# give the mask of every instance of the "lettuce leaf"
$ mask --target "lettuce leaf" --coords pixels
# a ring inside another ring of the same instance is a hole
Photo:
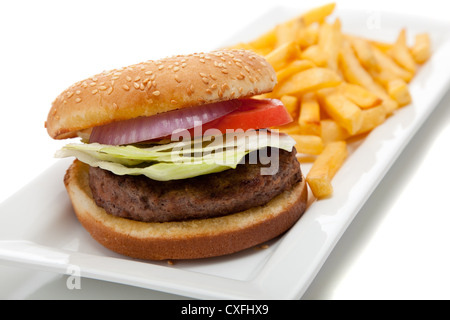
[[[261,131],[234,132],[220,136],[199,137],[193,140],[187,139],[162,145],[147,146],[143,145],[130,145],[120,146],[104,145],[96,143],[88,144],[69,144],[56,152],[55,156],[60,158],[69,157],[75,157],[84,163],[110,171],[118,175],[144,175],[152,179],[162,181],[191,178],[196,176],[218,172],[234,168],[241,162],[246,155],[253,151],[268,147],[273,147],[285,150],[290,152],[295,144],[294,140],[288,135],[275,132],[260,130]]]

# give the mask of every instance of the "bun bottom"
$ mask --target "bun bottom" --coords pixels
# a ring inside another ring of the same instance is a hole
[[[218,256],[234,253],[254,246],[279,236],[290,228],[303,214],[306,208],[307,198],[307,189],[305,179],[273,199],[265,205],[222,217],[184,221],[153,223],[136,221],[118,217],[106,213],[104,209],[97,206],[93,199],[89,184],[89,166],[76,159],[65,174],[64,182],[78,220],[94,239],[105,247],[120,254],[135,258],[149,260],[180,259],[194,259]]]

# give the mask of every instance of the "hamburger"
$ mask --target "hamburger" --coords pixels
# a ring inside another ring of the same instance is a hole
[[[256,96],[272,91],[276,83],[276,74],[268,62],[253,52],[235,49],[169,57],[155,61],[151,60],[123,68],[103,72],[73,85],[64,91],[54,100],[45,124],[49,135],[55,139],[82,138],[79,142],[68,144],[56,152],[56,157],[75,157],[64,177],[64,183],[78,220],[96,241],[112,251],[134,258],[149,260],[178,259],[196,259],[230,254],[261,244],[282,234],[294,225],[305,211],[307,196],[306,184],[296,157],[295,141],[289,136],[270,129],[291,122],[292,118],[280,101]]]

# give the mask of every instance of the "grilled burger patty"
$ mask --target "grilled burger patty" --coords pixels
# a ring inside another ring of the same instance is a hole
[[[269,157],[273,158],[271,152],[279,153],[278,161],[279,165],[277,172],[272,175],[261,175],[261,168],[271,166],[266,161],[258,159],[258,163],[254,164],[249,163],[249,159],[253,159],[250,154],[246,157],[244,162],[235,169],[183,180],[155,181],[144,176],[116,175],[106,170],[94,167],[90,167],[89,176],[90,187],[96,204],[110,214],[124,218],[147,222],[163,222],[216,217],[246,210],[253,207],[264,205],[272,199],[302,180],[300,165],[295,156],[296,150],[289,152],[277,149],[266,150]]]

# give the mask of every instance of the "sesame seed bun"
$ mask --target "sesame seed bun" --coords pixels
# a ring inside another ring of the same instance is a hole
[[[307,189],[305,179],[273,199],[266,205],[252,208],[245,211],[217,218],[201,219],[176,222],[152,223],[135,221],[110,215],[96,205],[89,187],[88,166],[75,159],[65,176],[64,182],[79,221],[94,239],[110,250],[130,257],[149,260],[180,259],[193,259],[217,256],[234,253],[262,243],[278,236],[290,228],[301,216],[305,211],[307,199]]]
[[[219,50],[208,53],[175,56],[156,61],[148,61],[123,68],[103,72],[73,85],[60,94],[53,103],[46,122],[46,127],[49,135],[55,139],[63,139],[77,137],[77,132],[116,121],[125,120],[143,116],[150,116],[160,113],[202,104],[252,96],[258,94],[272,91],[276,83],[276,76],[274,70],[264,58],[250,51],[240,50]]]

